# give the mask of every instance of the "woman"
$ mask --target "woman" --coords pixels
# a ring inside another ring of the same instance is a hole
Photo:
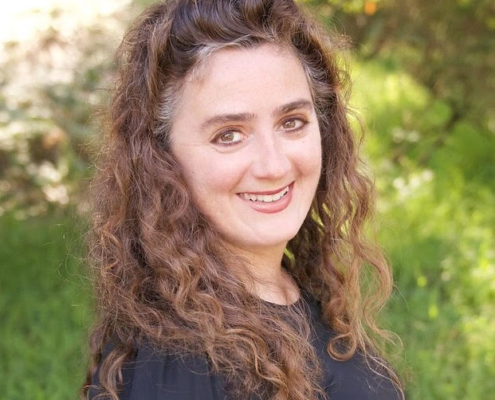
[[[107,140],[96,187],[94,242],[95,276],[100,316],[91,338],[93,364],[83,391],[86,399],[290,399],[402,399],[399,381],[380,355],[379,338],[385,336],[374,323],[374,315],[390,294],[391,276],[379,252],[363,238],[363,225],[371,212],[371,183],[360,171],[356,145],[346,117],[342,72],[337,65],[338,47],[290,0],[171,0],[147,9],[121,43],[120,78],[111,109]]]

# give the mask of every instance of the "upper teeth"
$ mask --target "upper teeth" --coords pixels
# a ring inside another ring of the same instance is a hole
[[[287,186],[279,192],[275,194],[271,195],[258,195],[246,193],[241,193],[240,196],[244,199],[257,202],[263,202],[268,203],[277,201],[287,194],[289,190],[289,187]]]

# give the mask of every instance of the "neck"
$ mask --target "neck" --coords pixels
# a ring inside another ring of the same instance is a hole
[[[248,262],[250,273],[253,279],[250,279],[250,290],[260,298],[268,302],[283,305],[288,305],[297,301],[300,295],[298,286],[282,266],[282,260],[285,248],[281,246],[277,248],[249,250],[241,250],[242,254]],[[236,253],[240,250],[236,248]]]

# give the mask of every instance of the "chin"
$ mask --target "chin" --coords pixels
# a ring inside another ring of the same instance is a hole
[[[282,247],[285,248],[288,242],[292,239],[297,235],[297,231],[291,232],[284,235],[279,234],[275,236],[268,235],[260,235],[252,240],[248,241],[244,241],[244,247],[249,248],[259,248],[268,249],[272,248],[277,250]]]

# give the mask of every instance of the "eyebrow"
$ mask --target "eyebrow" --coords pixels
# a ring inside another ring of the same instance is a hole
[[[300,99],[287,104],[283,105],[279,107],[273,112],[273,116],[275,117],[300,109],[305,109],[309,111],[313,109],[313,104],[311,101],[304,99]]]
[[[208,119],[201,124],[201,130],[204,130],[210,126],[234,122],[247,122],[252,120],[255,118],[255,114],[251,113],[233,113],[229,114],[223,114],[214,116]],[[271,114],[275,117],[288,113],[295,110],[301,109],[312,110],[313,108],[313,104],[311,101],[304,99],[300,99],[281,106],[274,110],[275,111]]]
[[[254,119],[255,115],[251,113],[238,113],[234,114],[227,114],[217,115],[210,118],[205,121],[201,124],[201,130],[204,130],[209,127],[215,125],[223,124],[233,122],[246,122]]]

